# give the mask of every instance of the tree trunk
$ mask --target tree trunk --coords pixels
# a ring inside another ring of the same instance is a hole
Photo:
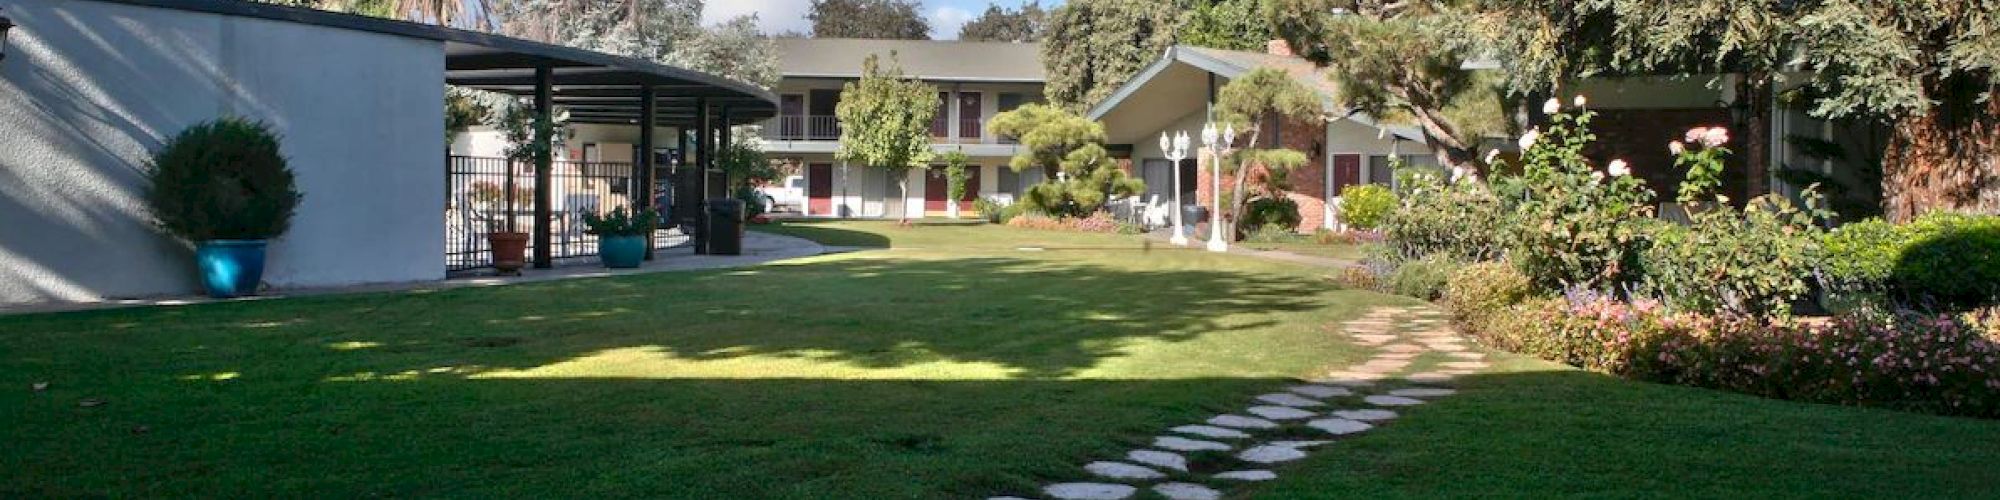
[[[1939,102],[1928,115],[1903,117],[1896,121],[1883,158],[1883,206],[1885,216],[1894,221],[1906,221],[1930,211],[1947,211],[1989,214],[2000,213],[2000,98],[1980,104],[1976,100],[1979,92],[1997,90],[1977,83],[1986,79],[1982,76],[1971,78],[1961,75],[1925,85]]]
[[[1773,115],[1772,88],[1772,77],[1768,74],[1751,73],[1743,75],[1739,81],[1737,99],[1740,105],[1746,107],[1746,116],[1743,134],[1743,147],[1745,171],[1745,191],[1740,199],[1745,203],[1752,199],[1770,192],[1771,144],[1772,140],[1771,133]]]

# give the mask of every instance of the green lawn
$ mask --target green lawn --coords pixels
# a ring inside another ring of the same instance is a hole
[[[1289,252],[1303,255],[1357,261],[1365,257],[1366,253],[1363,247],[1359,245],[1341,244],[1322,244],[1311,241],[1288,241],[1284,242],[1243,242],[1238,244],[1244,247],[1259,250],[1272,250]]]
[[[1369,354],[1329,335],[1327,327],[1372,306],[1415,302],[1371,293],[1334,290],[1320,269],[1155,245],[1130,237],[974,227],[828,221],[757,227],[868,250],[735,270],[660,274],[434,292],[340,296],[0,318],[0,387],[18,391],[0,402],[0,497],[103,496],[695,497],[892,498],[1031,494],[1045,482],[1082,479],[1081,463],[1120,455],[1164,429],[1244,406],[1250,396],[1325,366],[1358,362]],[[1237,493],[1263,497],[1992,497],[2000,461],[2000,422],[1788,403],[1702,390],[1621,381],[1503,354],[1498,372],[1465,380],[1463,394],[1404,412],[1404,418],[1280,469],[1282,479]]]

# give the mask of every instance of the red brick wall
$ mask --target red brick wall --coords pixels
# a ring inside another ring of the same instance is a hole
[[[1306,153],[1308,157],[1307,164],[1288,172],[1287,178],[1290,189],[1285,195],[1297,204],[1302,222],[1294,230],[1303,233],[1311,233],[1324,226],[1326,188],[1325,184],[1324,124],[1316,121],[1287,121],[1278,135],[1279,146]],[[1214,198],[1211,179],[1213,171],[1204,152],[1198,155],[1200,165],[1197,181],[1198,203],[1214,212],[1212,205]],[[1222,188],[1225,195],[1233,192],[1234,175],[1224,175]],[[1260,177],[1253,177],[1247,191],[1254,193]],[[1252,176],[1262,176],[1266,172],[1254,165],[1250,170]]]

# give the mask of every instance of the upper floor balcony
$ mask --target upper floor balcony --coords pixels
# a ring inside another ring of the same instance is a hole
[[[842,124],[837,117],[829,115],[782,115],[764,122],[761,134],[768,150],[776,152],[809,153],[833,152],[836,148],[842,131]],[[973,149],[957,148],[989,154],[1010,154],[1018,143],[1013,138],[996,136],[987,132],[984,122],[991,117],[934,120],[929,129],[934,146],[997,146]]]

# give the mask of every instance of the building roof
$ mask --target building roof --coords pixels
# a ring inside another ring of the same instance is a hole
[[[787,38],[777,40],[780,56],[780,72],[786,78],[860,78],[864,59],[871,53],[887,58],[893,52],[905,74],[925,80],[939,81],[1043,83],[1046,79],[1037,43],[821,38]]]
[[[732,123],[749,124],[776,115],[777,97],[767,90],[752,84],[693,70],[575,48],[465,30],[356,15],[235,0],[99,0],[127,4],[286,22],[441,41],[446,71],[444,84],[519,95],[532,95],[536,89],[535,72],[538,67],[550,68],[554,102],[571,108],[571,122],[617,124],[636,123],[639,116],[641,87],[652,86],[655,90],[659,124],[685,124],[693,121],[697,100],[706,99],[714,106],[727,106]]]
[[[1101,120],[1126,99],[1176,65],[1190,66],[1222,78],[1233,79],[1259,68],[1271,68],[1284,71],[1303,87],[1318,93],[1329,116],[1356,121],[1408,140],[1423,142],[1422,133],[1413,127],[1381,123],[1369,115],[1351,111],[1336,104],[1339,92],[1337,84],[1323,74],[1325,70],[1302,58],[1257,52],[1239,51],[1180,45],[1169,48],[1162,57],[1135,75],[1106,99],[1090,108],[1087,116],[1094,120]]]

